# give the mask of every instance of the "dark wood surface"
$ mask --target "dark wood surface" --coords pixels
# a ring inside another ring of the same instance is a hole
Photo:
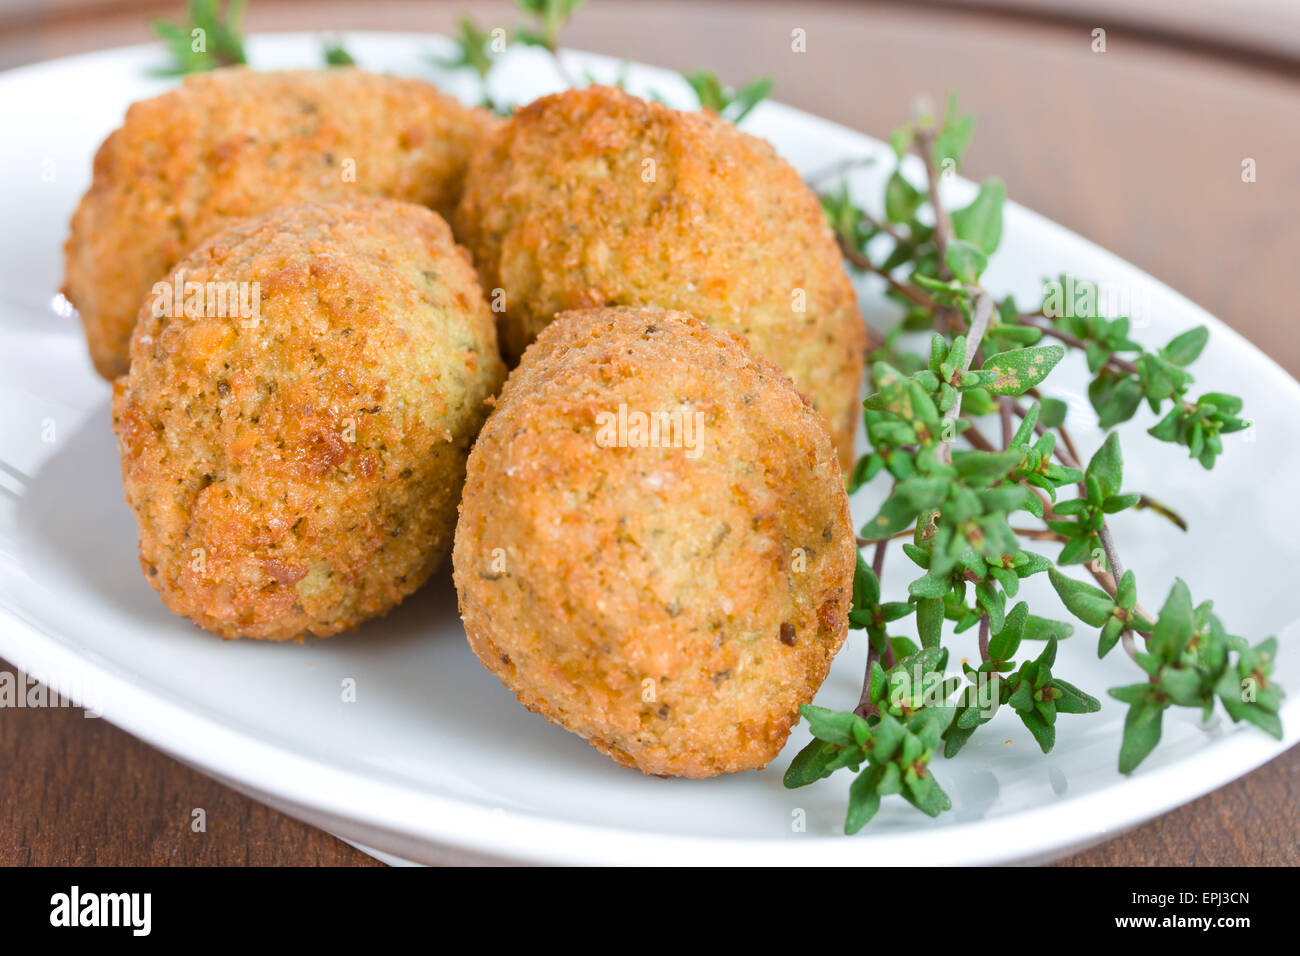
[[[1300,237],[1300,52],[1294,15],[1270,0],[1210,4],[1192,18],[1164,0],[1143,21],[1140,4],[1115,4],[1113,23],[1076,2],[1058,8],[1031,0],[985,4],[644,2],[593,0],[564,39],[572,46],[681,69],[709,65],[733,83],[766,73],[777,77],[776,98],[881,137],[907,113],[916,96],[958,91],[980,122],[964,173],[976,178],[997,173],[1008,183],[1010,196],[1128,259],[1198,302],[1258,344],[1293,375],[1300,374],[1300,334],[1296,334],[1292,289]],[[367,865],[372,860],[333,837],[268,809],[206,778],[101,721],[62,710],[0,710],[0,864],[242,864]],[[1297,864],[1300,856],[1294,822],[1300,817],[1300,748],[1225,788],[1065,862],[1080,865]],[[149,15],[175,15],[180,5],[137,0],[60,0],[46,5],[12,5],[0,19],[0,66],[147,40]],[[464,3],[392,0],[302,4],[252,0],[248,30],[355,28],[447,31]],[[489,25],[515,22],[509,3],[473,3],[476,16]],[[808,31],[808,53],[790,54],[788,37],[795,26]],[[1106,54],[1090,52],[1092,27],[1108,29]],[[195,808],[207,811],[207,833],[193,833],[188,823]],[[1256,159],[1258,182],[1241,182],[1241,161]]]

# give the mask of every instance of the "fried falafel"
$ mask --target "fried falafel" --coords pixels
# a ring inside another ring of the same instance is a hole
[[[747,134],[709,112],[682,112],[608,87],[595,86],[544,97],[522,108],[485,138],[474,155],[454,222],[458,238],[472,253],[486,289],[503,289],[505,309],[500,328],[503,352],[513,362],[554,315],[563,310],[625,305],[684,310],[712,326],[743,334],[757,352],[782,367],[831,423],[844,468],[851,466],[867,333],[838,249],[817,197],[766,141]]]
[[[347,200],[286,207],[229,226],[186,257],[141,308],[131,345],[131,368],[115,386],[114,417],[127,499],[139,522],[141,568],[168,608],[218,635],[276,640],[331,635],[387,611],[421,585],[449,550],[468,449],[488,411],[486,402],[505,378],[492,319],[468,257],[439,215],[421,206],[389,200]],[[228,289],[226,299],[255,304],[250,313],[213,308],[213,289]]]
[[[453,553],[454,576],[469,643],[485,665],[529,708],[581,736],[619,763],[653,774],[699,777],[763,767],[777,755],[846,636],[856,555],[849,506],[828,425],[778,368],[754,353],[743,339],[678,312],[618,308],[564,313],[542,331],[513,371],[471,453]]]
[[[386,197],[421,203],[448,217],[458,200],[471,147],[495,120],[486,111],[466,108],[425,82],[349,69],[267,72],[230,68],[186,77],[179,88],[130,106],[123,125],[107,137],[95,155],[92,184],[73,216],[66,246],[65,296],[79,310],[95,370],[110,380],[127,371],[129,340],[139,307],[154,283],[168,274],[182,257],[229,222],[298,202],[341,198]]]

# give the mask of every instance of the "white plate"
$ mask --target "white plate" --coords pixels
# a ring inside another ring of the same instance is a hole
[[[856,838],[841,835],[848,775],[794,792],[782,788],[781,772],[809,736],[802,725],[769,770],[705,781],[663,780],[620,769],[579,739],[523,710],[468,650],[447,572],[392,614],[350,635],[296,645],[220,641],[166,612],[137,569],[135,523],[122,498],[106,385],[90,369],[76,318],[52,310],[68,217],[86,186],[93,150],[131,102],[167,85],[144,74],[162,54],[146,46],[53,62],[0,75],[0,113],[6,117],[0,188],[5,216],[0,277],[0,656],[98,704],[107,720],[264,802],[377,850],[414,860],[485,858],[544,862],[846,864],[886,862],[970,863],[1044,859],[1098,841],[1221,785],[1279,754],[1300,735],[1300,696],[1285,707],[1286,741],[1220,720],[1205,729],[1192,712],[1170,712],[1161,746],[1130,780],[1115,770],[1123,710],[1104,690],[1139,678],[1119,652],[1098,663],[1094,633],[1082,627],[1062,646],[1057,671],[1104,700],[1100,715],[1061,718],[1056,749],[1046,757],[1005,709],[954,761],[939,761],[935,772],[954,800],[952,811],[933,821],[893,799]],[[1246,341],[1198,308],[1114,257],[1027,210],[1012,206],[988,283],[1032,299],[1044,277],[1065,270],[1150,293],[1150,321],[1136,336],[1156,345],[1198,322],[1210,325],[1213,345],[1194,369],[1203,386],[1240,392],[1256,427],[1228,438],[1226,454],[1209,476],[1177,449],[1144,437],[1145,412],[1128,431],[1126,485],[1176,504],[1192,523],[1187,536],[1147,512],[1121,515],[1115,535],[1150,604],[1158,606],[1176,572],[1187,579],[1197,600],[1212,596],[1229,629],[1255,639],[1282,633],[1278,679],[1300,692],[1294,569],[1300,561],[1296,497],[1279,493],[1300,471],[1300,386]],[[843,157],[877,154],[881,161],[853,177],[857,195],[874,201],[889,167],[884,146],[861,135],[781,105],[764,104],[746,124],[807,172]],[[425,55],[446,41],[392,34],[356,34],[347,41],[362,66],[432,76]],[[529,50],[508,60],[497,95],[521,102],[557,87],[550,63]],[[319,38],[287,34],[256,39],[249,53],[259,67],[318,64]],[[854,634],[817,698],[820,704],[843,708],[857,699],[865,642]],[[1100,443],[1076,361],[1065,378],[1077,436],[1088,453]],[[631,88],[682,97],[680,78],[640,66],[630,73]],[[903,593],[902,554],[891,554],[884,573],[887,595]],[[574,64],[613,79],[616,61],[572,53]],[[872,514],[883,490],[872,486],[853,503],[859,523]],[[1036,578],[1027,592],[1045,614],[1060,607]],[[869,317],[887,321],[890,307],[873,291],[862,296]],[[972,195],[969,182],[945,182],[953,203]],[[357,701],[344,704],[340,684],[356,681]],[[445,85],[472,96],[472,82],[459,76]],[[1248,572],[1246,553],[1268,557]],[[975,648],[966,634],[953,657]]]

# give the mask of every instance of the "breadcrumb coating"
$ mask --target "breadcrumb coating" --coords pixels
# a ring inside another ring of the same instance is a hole
[[[255,316],[210,314],[200,295],[192,312],[180,312],[155,296],[142,307],[131,345],[131,371],[115,385],[114,416],[127,500],[139,521],[141,569],[168,607],[216,634],[280,640],[334,634],[390,609],[421,585],[449,550],[469,446],[487,414],[487,401],[505,377],[491,316],[469,260],[440,216],[421,206],[387,200],[352,200],[287,207],[227,227],[180,262],[175,275],[199,290],[233,282],[256,282],[260,305]]]
[[[595,86],[544,97],[522,108],[486,138],[472,160],[455,221],[458,238],[472,251],[486,290],[503,289],[502,350],[512,362],[559,311],[607,306],[642,306],[682,310],[717,328],[743,334],[757,352],[781,367],[831,423],[844,468],[851,467],[867,333],[838,249],[817,197],[769,144],[706,112],[682,112],[606,87]]]
[[[237,67],[188,76],[177,89],[131,105],[121,126],[106,139],[95,155],[92,184],[73,216],[67,242],[64,294],[79,309],[95,370],[110,380],[127,371],[128,345],[136,315],[151,287],[202,241],[234,220],[267,212],[276,206],[314,200],[383,197],[421,203],[448,217],[459,199],[469,152],[495,120],[486,111],[468,109],[420,80],[379,75],[355,69],[261,72]]]
[[[469,642],[484,664],[530,709],[578,734],[619,763],[652,774],[699,777],[763,767],[777,755],[799,715],[799,707],[813,698],[847,632],[856,550],[849,506],[827,423],[774,365],[753,353],[744,340],[678,312],[626,308],[565,312],[543,330],[511,375],[471,454],[453,554],[455,584]],[[640,428],[640,413],[661,423],[657,433]]]

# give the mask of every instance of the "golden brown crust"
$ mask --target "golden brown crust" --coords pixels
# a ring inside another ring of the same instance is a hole
[[[579,734],[616,761],[648,773],[700,777],[761,767],[774,758],[845,638],[856,552],[849,508],[828,426],[776,367],[754,354],[740,337],[710,328],[685,314],[648,309],[604,309],[563,314],[543,330],[510,377],[471,454],[453,554],[455,580],[469,642],[480,658],[529,708]],[[701,416],[695,442],[688,433],[662,431],[657,447],[628,437],[623,448],[607,417],[624,411]]]
[[[131,372],[115,384],[114,413],[127,499],[139,520],[141,568],[170,609],[225,637],[247,636],[276,640],[335,633],[388,610],[423,582],[449,549],[468,448],[487,413],[486,402],[504,378],[492,319],[466,252],[455,244],[444,221],[424,207],[382,199],[291,206],[232,225],[203,244],[176,267],[187,283],[259,282],[260,309],[250,318],[201,306],[192,314],[172,314],[160,292],[142,307],[133,338]]]
[[[129,338],[137,311],[153,283],[171,271],[180,258],[229,222],[295,202],[375,196],[418,202],[449,216],[460,194],[469,151],[494,120],[484,111],[466,109],[425,82],[349,69],[273,72],[231,68],[187,77],[179,88],[130,106],[123,125],[107,137],[95,156],[92,185],[74,214],[66,247],[65,295],[80,311],[95,368],[108,379],[127,372]]]
[[[618,305],[682,309],[713,326],[745,335],[755,350],[783,368],[832,423],[844,467],[851,465],[866,334],[841,258],[816,196],[767,142],[741,132],[712,114],[677,111],[609,88],[591,87],[545,97],[520,109],[482,142],[472,161],[455,222],[458,237],[473,253],[486,289],[506,292],[501,327],[503,353],[513,361],[559,310]]]

